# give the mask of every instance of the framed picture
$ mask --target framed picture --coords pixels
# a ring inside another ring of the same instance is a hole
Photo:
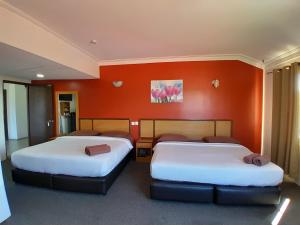
[[[151,103],[164,103],[183,102],[183,80],[152,80],[151,83]]]

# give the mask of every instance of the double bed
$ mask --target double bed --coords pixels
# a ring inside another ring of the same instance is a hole
[[[281,194],[280,185],[283,179],[283,170],[279,167],[271,162],[266,165],[260,167],[252,164],[245,164],[242,158],[252,153],[249,149],[242,145],[233,143],[205,143],[198,141],[167,141],[157,143],[154,148],[154,153],[151,162],[151,174],[150,195],[152,199],[169,200],[203,202],[212,202],[220,204],[261,205],[271,205],[279,203]],[[153,137],[158,137],[164,133],[183,134],[189,138],[199,140],[205,136],[224,136],[231,137],[232,131],[232,121],[201,121],[171,120],[148,120],[140,123],[149,127],[141,127],[141,133],[147,134]],[[152,122],[153,126],[148,124]]]
[[[243,157],[252,153],[245,147],[239,144],[221,143],[170,142],[161,142],[156,145],[154,149],[154,153],[151,164],[151,174],[152,178],[161,180],[187,182],[203,183],[219,185],[252,186],[276,186],[282,182],[282,170],[278,168],[275,164],[271,163],[261,167],[250,164],[243,163]]]
[[[252,164],[247,164],[243,162],[243,157],[252,153],[247,148],[239,144],[217,143],[171,142],[163,142],[157,144],[154,149],[154,154],[151,163],[151,175],[152,179],[151,190],[151,194],[152,198],[171,200],[193,201],[204,202],[215,202],[219,204],[277,204],[280,199],[280,189],[278,185],[282,183],[283,173],[282,169],[272,163],[259,167]]]
[[[22,149],[12,154],[11,161],[14,168],[12,172],[13,180],[20,183],[62,190],[105,194],[117,176],[130,158],[130,153],[133,147],[131,141],[125,138],[119,137],[95,136],[65,136],[56,138],[55,140]],[[93,119],[95,120],[82,119],[80,122],[82,130],[96,130],[101,133],[109,130],[129,132],[129,120],[115,120]],[[84,150],[86,146],[102,145],[100,144],[106,144],[110,146],[111,151],[107,153],[93,156],[88,156]]]

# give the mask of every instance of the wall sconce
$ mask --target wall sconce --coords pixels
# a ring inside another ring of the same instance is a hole
[[[114,87],[118,88],[122,86],[123,85],[123,81],[113,81],[112,83]]]
[[[216,79],[211,82],[213,83],[211,83],[214,88],[218,88],[220,85],[220,81],[217,79]]]

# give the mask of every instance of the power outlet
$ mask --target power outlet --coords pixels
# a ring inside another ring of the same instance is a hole
[[[138,126],[139,124],[139,122],[137,121],[132,121],[131,124],[131,126]]]

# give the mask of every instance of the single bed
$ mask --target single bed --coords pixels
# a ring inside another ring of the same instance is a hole
[[[130,153],[133,147],[131,142],[127,138],[99,136],[66,136],[59,137],[52,141],[22,149],[12,154],[11,161],[14,168],[12,172],[14,182],[16,182],[50,188],[70,191],[74,191],[106,194],[107,191],[115,179],[122,169],[130,159]],[[106,144],[110,146],[111,152],[92,156],[86,155],[84,150],[86,146],[100,145],[101,144]],[[129,128],[129,120],[128,122],[128,130]],[[114,130],[118,129],[115,126]]]
[[[152,199],[203,202],[214,202],[220,204],[263,205],[271,205],[279,203],[281,194],[280,185],[283,179],[283,170],[279,167],[272,163],[260,167],[253,165],[245,164],[242,158],[252,152],[242,145],[226,143],[216,143],[178,142],[171,141],[169,142],[159,142],[154,148],[154,152],[151,163],[151,176],[150,195]],[[145,120],[141,122],[141,134],[145,134],[156,138],[165,133],[179,134],[183,134],[189,138],[198,140],[205,136],[222,136],[231,137],[232,129],[232,121],[227,121],[211,120],[207,121],[199,120]]]

